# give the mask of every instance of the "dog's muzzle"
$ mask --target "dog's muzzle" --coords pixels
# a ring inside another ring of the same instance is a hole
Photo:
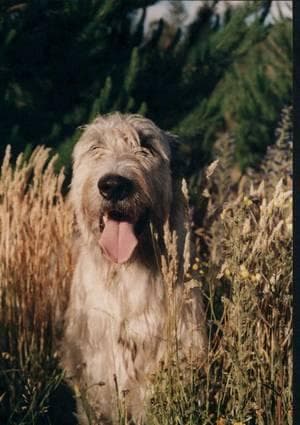
[[[134,193],[134,182],[125,177],[115,174],[107,174],[99,179],[98,183],[98,187],[100,194],[109,206],[103,217],[103,223],[104,227],[99,242],[100,246],[106,258],[115,263],[125,263],[130,259],[138,242],[135,232],[135,222],[128,217],[128,215],[122,214],[122,211],[118,211],[118,205],[124,201]]]

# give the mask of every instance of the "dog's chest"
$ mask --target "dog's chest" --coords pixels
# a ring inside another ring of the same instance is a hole
[[[96,264],[92,262],[88,263],[85,261],[84,273],[80,267],[81,272],[80,281],[82,296],[87,308],[96,309],[112,316],[116,319],[128,319],[132,316],[138,315],[146,311],[153,297],[153,303],[161,303],[163,296],[163,289],[159,278],[155,278],[147,270],[136,265],[123,266],[114,268],[108,267],[105,263]]]
[[[146,372],[152,368],[152,364],[149,360],[154,358],[160,353],[163,330],[164,304],[162,282],[157,278],[153,278],[146,269],[140,269],[136,266],[123,267],[113,271],[102,265],[84,258],[84,267],[79,263],[75,271],[72,290],[73,306],[76,306],[77,314],[77,321],[73,326],[80,327],[81,332],[76,331],[80,336],[82,362],[86,365],[86,372],[89,380],[95,382],[103,380],[110,380],[115,373],[124,385],[128,379],[136,379],[140,371]]]

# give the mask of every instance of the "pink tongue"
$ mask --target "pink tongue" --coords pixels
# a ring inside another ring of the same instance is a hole
[[[99,243],[106,257],[110,260],[116,263],[123,263],[129,260],[138,242],[135,236],[132,224],[125,221],[121,222],[110,219],[107,219],[105,225],[104,229],[100,238]]]

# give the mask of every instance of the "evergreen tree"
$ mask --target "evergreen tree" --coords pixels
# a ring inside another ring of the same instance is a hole
[[[132,77],[125,75],[135,72],[129,62],[135,60],[132,50],[141,43],[142,35],[139,22],[133,29],[132,22],[138,8],[143,8],[155,2],[154,0],[130,0],[126,1],[94,0],[69,0],[54,2],[33,0],[20,4],[16,1],[4,0],[1,5],[0,26],[0,49],[1,53],[0,84],[1,141],[0,149],[3,154],[5,144],[12,143],[15,153],[22,151],[29,142],[33,145],[44,144],[57,147],[64,141],[72,137],[76,128],[85,123],[97,113],[107,112],[113,108],[125,108],[129,102],[131,109],[139,110],[141,104],[134,108],[132,101],[128,102],[123,91],[123,81],[127,80],[127,95],[132,89]]]
[[[143,34],[147,6],[158,1],[152,0],[130,0],[126,1],[96,0],[67,0],[56,2],[33,0],[20,4],[16,1],[4,0],[1,5],[0,28],[1,65],[0,70],[0,112],[2,120],[0,150],[8,143],[12,143],[15,154],[29,145],[46,144],[59,150],[61,163],[69,164],[71,150],[80,133],[79,127],[89,122],[99,113],[103,114],[114,110],[145,114],[163,128],[178,133],[183,141],[180,151],[185,163],[185,171],[196,184],[202,165],[208,161],[218,132],[229,131],[234,134],[236,159],[242,167],[255,162],[273,140],[273,134],[281,108],[291,101],[292,70],[291,20],[281,17],[277,23],[264,24],[272,1],[248,1],[233,9],[229,5],[223,17],[219,16],[216,7],[218,1],[204,2],[193,22],[183,29],[185,16],[182,2],[171,2],[167,23],[162,18],[152,26],[150,34]]]

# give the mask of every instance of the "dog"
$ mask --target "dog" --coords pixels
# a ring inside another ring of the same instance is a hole
[[[160,129],[150,120],[138,115],[114,113],[98,117],[90,124],[86,126],[73,151],[73,174],[69,196],[74,209],[79,234],[73,246],[76,253],[74,272],[68,309],[66,313],[62,364],[76,389],[80,389],[77,406],[77,414],[81,424],[94,423],[112,424],[117,422],[118,403],[121,394],[126,394],[126,408],[128,423],[141,424],[145,415],[149,377],[156,371],[167,350],[168,303],[171,297],[180,301],[176,308],[177,320],[176,337],[184,360],[189,356],[199,359],[204,358],[207,347],[203,308],[199,290],[192,288],[187,302],[183,282],[184,247],[188,232],[186,200],[182,192],[182,179],[177,175],[172,155],[178,142],[175,136]],[[167,250],[165,236],[167,229],[170,235],[176,235],[176,244],[178,269],[173,293],[169,293],[162,271],[162,258],[166,258]]]

